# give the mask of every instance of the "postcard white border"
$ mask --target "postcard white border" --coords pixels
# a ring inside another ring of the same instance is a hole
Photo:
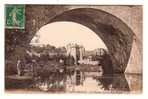
[[[57,98],[64,99],[78,99],[76,98],[85,99],[94,99],[92,98],[101,99],[129,99],[127,98],[134,99],[140,99],[145,98],[147,99],[148,91],[148,62],[147,58],[148,52],[148,14],[148,0],[1,0],[0,3],[0,58],[1,56],[0,63],[0,99],[9,99],[7,98],[14,99],[36,99],[59,99]],[[25,94],[27,93],[19,94],[6,94],[4,91],[4,4],[72,4],[81,4],[87,5],[85,4],[94,5],[144,5],[143,7],[144,11],[143,18],[143,79],[143,94],[126,94],[122,95],[112,94]]]

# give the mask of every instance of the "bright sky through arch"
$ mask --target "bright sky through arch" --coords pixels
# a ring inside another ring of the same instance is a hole
[[[37,45],[35,46],[42,45],[48,45],[46,44],[54,45],[56,47],[60,47],[65,46],[70,43],[76,43],[84,46],[86,50],[93,50],[97,48],[103,48],[107,49],[104,43],[100,38],[100,37],[96,35],[93,31],[85,26],[82,25],[77,23],[71,22],[67,22],[63,21],[65,22],[56,22],[48,24],[40,28],[40,29],[36,34],[31,41],[30,45]]]

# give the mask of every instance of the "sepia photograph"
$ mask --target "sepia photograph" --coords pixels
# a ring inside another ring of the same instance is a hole
[[[53,5],[9,4],[5,4],[5,74],[5,92],[8,93],[53,93],[81,93],[110,94],[141,94],[143,90],[143,42],[143,5]]]

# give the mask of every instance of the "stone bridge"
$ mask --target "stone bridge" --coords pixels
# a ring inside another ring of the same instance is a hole
[[[103,41],[109,50],[111,54],[111,58],[114,65],[115,71],[116,72],[125,73],[123,72],[132,73],[142,73],[142,7],[140,6],[80,6],[52,5],[25,5],[25,17],[26,21],[24,30],[14,29],[6,29],[6,36],[10,38],[12,40],[8,42],[5,42],[12,46],[15,43],[21,46],[27,46],[30,42],[33,37],[40,28],[45,25],[53,22],[66,21],[75,22],[83,25],[89,28],[97,34]],[[15,34],[16,38],[17,39],[13,39],[13,38]],[[7,51],[9,52],[10,51],[6,49],[6,53]]]

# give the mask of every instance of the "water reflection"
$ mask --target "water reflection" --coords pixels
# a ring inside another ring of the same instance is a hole
[[[129,86],[125,77],[125,75],[107,75],[99,76],[99,72],[88,72],[82,71],[78,69],[71,69],[69,70],[64,71],[66,70],[51,71],[49,74],[49,76],[43,76],[37,79],[36,80],[35,87],[38,88],[43,91],[54,92],[85,92],[85,93],[87,92],[92,93],[90,92],[96,93],[101,92],[126,92],[130,91]]]

